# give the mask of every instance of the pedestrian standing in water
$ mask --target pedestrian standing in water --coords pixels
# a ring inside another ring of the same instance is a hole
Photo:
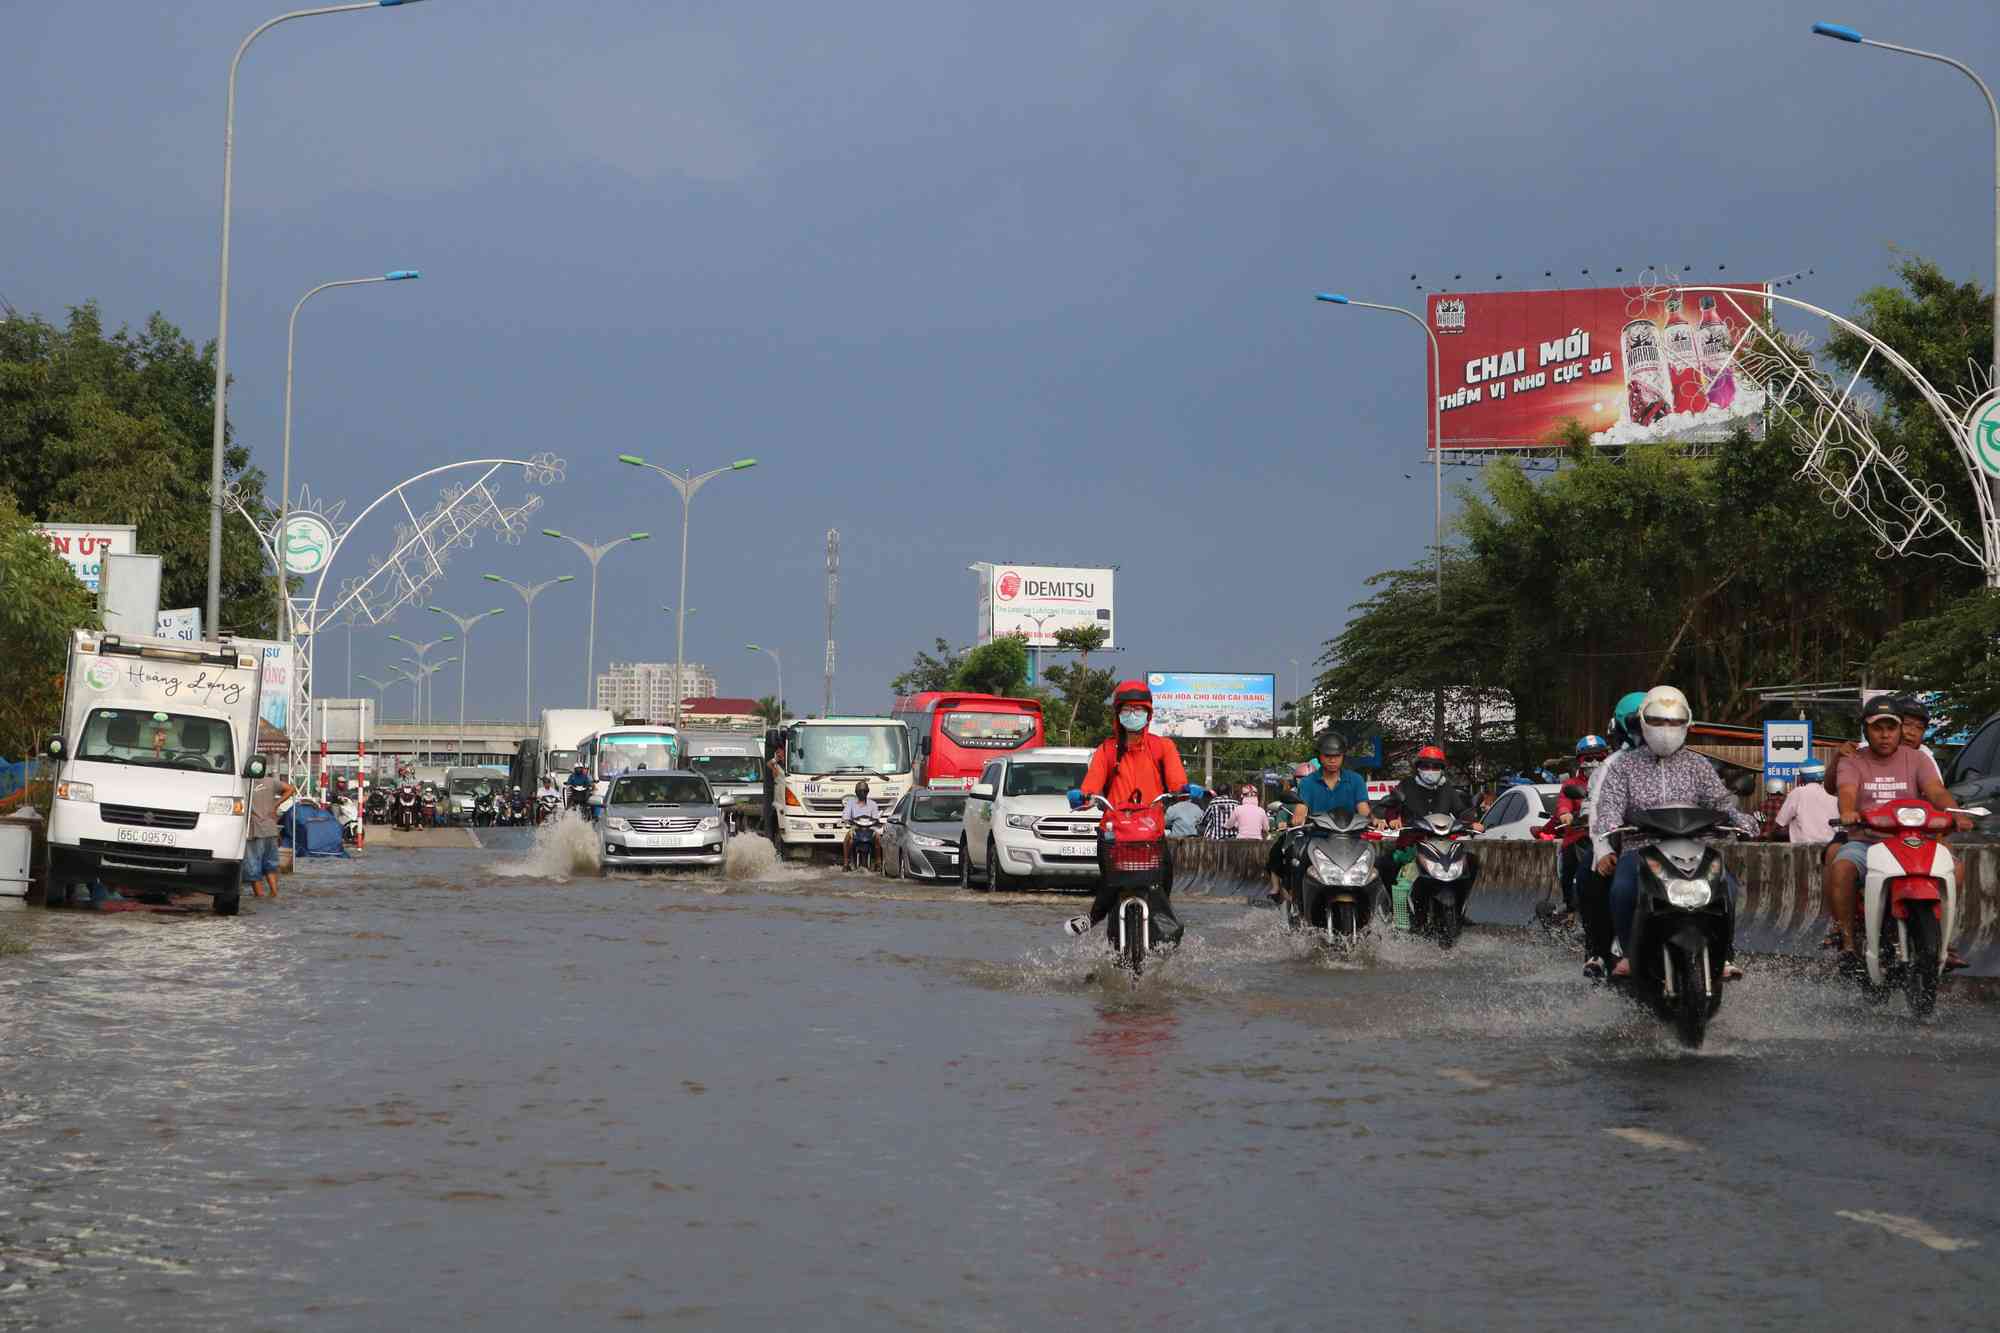
[[[253,896],[278,897],[279,854],[278,849],[279,822],[278,807],[296,794],[293,785],[282,777],[268,774],[253,784],[250,802],[250,829],[240,878],[251,887]]]

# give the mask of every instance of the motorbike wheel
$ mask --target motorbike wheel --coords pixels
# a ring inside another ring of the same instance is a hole
[[[995,842],[989,837],[987,850],[988,854],[986,879],[989,889],[996,892],[1017,892],[1022,890],[1024,883],[1023,878],[1012,875],[1004,869]]]
[[[1673,950],[1674,982],[1676,997],[1675,1021],[1677,1033],[1683,1045],[1691,1049],[1699,1049],[1703,1044],[1709,1015],[1708,980],[1702,974],[1703,958]]]
[[[1344,945],[1351,941],[1357,934],[1356,907],[1351,901],[1342,901],[1332,905],[1329,909],[1330,917],[1336,941]]]
[[[1928,1017],[1934,1012],[1937,996],[1940,956],[1942,951],[1941,924],[1935,915],[1922,904],[1913,907],[1907,922],[1910,955],[1904,966],[1904,988],[1912,1016]]]
[[[1433,897],[1430,911],[1434,919],[1434,931],[1436,940],[1441,950],[1450,950],[1458,940],[1462,924],[1455,896],[1439,895]]]
[[[1127,910],[1125,924],[1125,954],[1124,961],[1135,977],[1141,975],[1147,944],[1146,914],[1134,908]]]

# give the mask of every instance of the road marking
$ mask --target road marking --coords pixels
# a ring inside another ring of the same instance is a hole
[[[483,844],[480,840],[476,830],[469,826],[464,829],[470,839],[474,848],[483,850]]]
[[[1456,1068],[1441,1068],[1436,1071],[1440,1076],[1450,1079],[1461,1084],[1469,1089],[1482,1090],[1494,1088],[1495,1084],[1477,1076],[1467,1070]]]
[[[1942,1234],[1917,1218],[1865,1210],[1860,1211],[1838,1210],[1835,1216],[1856,1222],[1878,1227],[1895,1235],[1915,1241],[1936,1251],[1948,1252],[1979,1247],[1980,1241],[1954,1238]]]
[[[1699,1151],[1697,1145],[1676,1137],[1637,1127],[1605,1128],[1606,1134],[1649,1149],[1683,1152]]]

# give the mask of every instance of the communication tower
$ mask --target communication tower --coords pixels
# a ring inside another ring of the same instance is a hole
[[[826,604],[827,632],[824,674],[824,716],[832,716],[834,709],[834,678],[836,662],[835,618],[838,602],[839,560],[839,532],[830,528],[826,541],[827,563]]]

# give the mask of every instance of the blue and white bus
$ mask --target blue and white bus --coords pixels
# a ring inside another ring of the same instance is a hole
[[[682,744],[676,729],[670,726],[644,725],[625,725],[601,729],[588,737],[578,746],[575,762],[582,764],[593,781],[591,801],[593,819],[602,807],[610,779],[628,770],[677,768],[683,765]]]

